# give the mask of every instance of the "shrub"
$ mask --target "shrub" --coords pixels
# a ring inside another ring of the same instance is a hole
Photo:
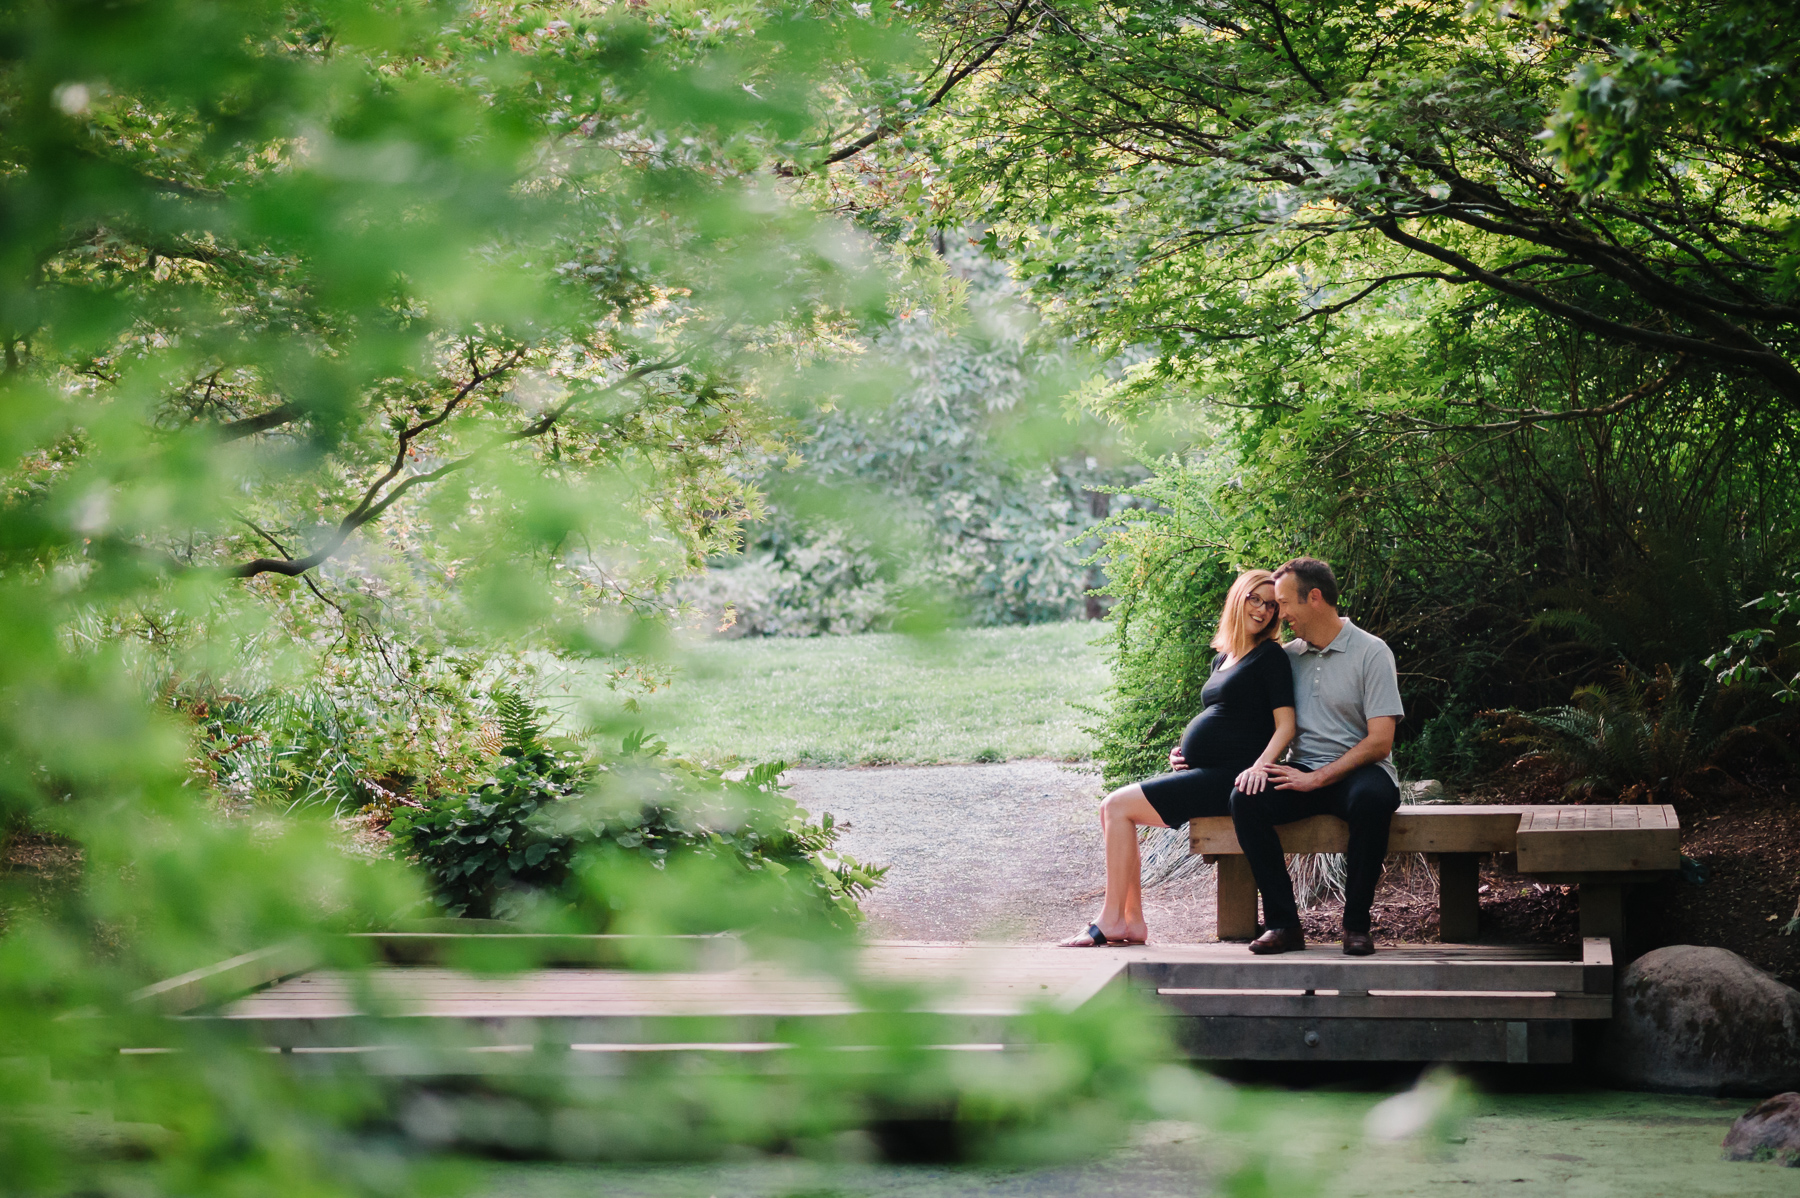
[[[858,633],[891,626],[902,602],[891,572],[868,540],[842,524],[826,521],[813,525],[777,520],[756,543],[757,551],[741,563],[684,579],[676,588],[677,597],[696,606],[719,632],[732,636],[803,636]]]
[[[732,635],[812,635],[902,628],[922,616],[981,626],[1068,620],[1090,609],[1087,591],[1100,580],[1086,558],[1095,526],[1113,505],[1112,488],[1143,476],[1121,451],[1116,433],[1097,419],[1081,416],[1071,429],[1047,403],[1067,390],[1085,367],[1071,346],[1044,334],[1019,302],[1005,270],[958,237],[949,239],[946,259],[966,285],[966,321],[959,321],[956,303],[919,304],[894,320],[867,345],[876,375],[892,381],[890,390],[843,397],[798,413],[805,454],[771,460],[769,519],[751,531],[742,557],[717,556],[709,574],[682,582],[675,592]]]
[[[1213,651],[1209,646],[1227,587],[1236,574],[1230,563],[1236,556],[1205,493],[1209,480],[1184,470],[1171,470],[1136,489],[1136,494],[1156,505],[1113,520],[1106,530],[1108,593],[1118,598],[1112,612],[1111,684],[1107,709],[1084,709],[1098,718],[1087,730],[1097,738],[1096,759],[1102,763],[1105,785],[1110,788],[1166,771],[1166,756],[1202,704],[1200,693],[1209,675]]]
[[[1800,616],[1800,589],[1788,592],[1771,590],[1746,607],[1759,611],[1768,626],[1739,630],[1727,639],[1726,647],[1705,660],[1706,667],[1717,672],[1716,681],[1722,686],[1737,687],[1782,704],[1800,704],[1800,631],[1794,628],[1793,621]],[[1793,580],[1800,586],[1800,573]]]
[[[490,770],[467,793],[398,808],[390,825],[397,848],[428,872],[435,902],[450,915],[493,919],[557,912],[599,932],[614,926],[616,888],[641,884],[645,876],[633,864],[660,870],[674,859],[713,868],[727,890],[753,876],[760,884],[735,891],[754,911],[723,901],[674,916],[682,931],[719,931],[786,914],[847,929],[862,918],[856,899],[878,883],[886,869],[863,865],[833,848],[838,834],[829,812],[817,823],[780,791],[781,763],[759,765],[740,780],[664,756],[666,746],[638,730],[625,735],[617,753],[597,753],[592,745],[554,747],[545,737],[542,713],[514,695],[500,701],[502,743]]]
[[[504,660],[416,644],[403,647],[371,634],[319,653],[316,672],[298,681],[285,677],[269,654],[249,649],[223,678],[151,673],[144,683],[164,704],[182,714],[193,728],[195,766],[207,774],[206,783],[231,806],[352,813],[374,800],[385,806],[391,793],[415,799],[457,791],[483,763],[482,726],[496,718],[492,695],[495,676],[514,680],[528,669]]]

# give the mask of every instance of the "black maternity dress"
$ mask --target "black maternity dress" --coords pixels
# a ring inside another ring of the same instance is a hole
[[[1265,640],[1231,666],[1216,665],[1202,692],[1203,710],[1190,722],[1179,744],[1189,769],[1158,776],[1140,783],[1146,797],[1166,825],[1174,829],[1194,817],[1229,815],[1229,797],[1237,775],[1253,763],[1275,734],[1274,709],[1295,706],[1291,660],[1277,640]]]

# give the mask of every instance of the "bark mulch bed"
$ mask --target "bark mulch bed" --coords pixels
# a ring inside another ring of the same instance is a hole
[[[83,859],[79,846],[58,837],[28,832],[20,832],[5,838],[0,845],[0,932],[6,931],[12,923],[15,910],[45,911],[54,902],[59,894],[71,888],[80,877]]]
[[[1574,887],[1544,885],[1503,868],[1506,858],[1484,858],[1480,873],[1481,941],[1492,943],[1572,943],[1579,939],[1578,912]],[[1377,890],[1373,913],[1373,930],[1377,943],[1388,945],[1438,942],[1437,890],[1434,870],[1419,856],[1391,861]],[[1342,899],[1331,898],[1302,913],[1303,928],[1308,941],[1334,942],[1341,937]]]
[[[1789,984],[1800,984],[1800,924],[1789,925],[1800,912],[1800,772],[1778,754],[1768,753],[1734,762],[1732,771],[1708,770],[1667,800],[1675,806],[1683,825],[1682,852],[1693,862],[1677,877],[1627,890],[1629,956],[1674,943],[1725,947]],[[1544,885],[1510,871],[1510,855],[1483,859],[1481,874],[1481,940],[1496,943],[1573,943],[1579,936],[1577,888]],[[1437,941],[1436,881],[1421,859],[1392,861],[1377,893],[1374,913],[1378,944],[1428,943]],[[1522,761],[1461,790],[1463,802],[1542,803],[1568,802],[1560,776],[1539,763]],[[1341,901],[1329,900],[1302,914],[1308,940],[1335,941],[1341,934]]]

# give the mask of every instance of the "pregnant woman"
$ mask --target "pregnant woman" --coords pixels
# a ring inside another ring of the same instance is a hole
[[[1106,864],[1106,888],[1102,911],[1084,932],[1062,943],[1067,947],[1143,944],[1148,937],[1142,905],[1138,827],[1178,827],[1193,817],[1230,815],[1229,796],[1234,786],[1245,794],[1258,794],[1268,786],[1268,767],[1285,751],[1295,732],[1295,706],[1290,659],[1276,638],[1279,625],[1273,575],[1264,569],[1242,572],[1229,590],[1212,647],[1220,652],[1202,692],[1203,710],[1191,721],[1169,759],[1172,772],[1114,790],[1100,805]]]

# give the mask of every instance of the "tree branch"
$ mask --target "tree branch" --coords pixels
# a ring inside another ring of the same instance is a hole
[[[1519,410],[1520,414],[1513,420],[1471,424],[1446,424],[1403,413],[1403,418],[1423,431],[1461,433],[1517,431],[1534,425],[1584,420],[1616,414],[1663,390],[1685,370],[1688,360],[1683,354],[1663,375],[1607,404],[1595,407],[1558,411],[1534,408]]]
[[[442,477],[472,459],[465,458],[427,474],[412,476],[383,496],[383,491],[404,469],[412,443],[418,436],[444,423],[476,388],[516,366],[524,355],[524,350],[515,350],[490,370],[482,371],[475,364],[472,344],[470,352],[472,374],[468,382],[458,389],[435,416],[406,428],[399,436],[394,460],[386,472],[367,488],[354,508],[342,518],[326,543],[303,557],[261,558],[227,568],[226,577],[246,578],[267,572],[292,577],[303,575],[336,554],[355,531],[375,519],[413,486]]]
[[[296,404],[284,403],[272,409],[260,414],[225,423],[219,426],[217,432],[221,441],[230,442],[274,429],[300,418],[304,413]]]
[[[1746,349],[1676,333],[1661,332],[1612,320],[1575,305],[1556,299],[1535,287],[1485,269],[1462,254],[1411,235],[1401,228],[1397,219],[1390,216],[1374,219],[1372,226],[1394,243],[1450,265],[1498,292],[1520,300],[1589,332],[1648,349],[1705,357],[1757,372],[1787,401],[1800,407],[1800,371],[1782,355],[1765,348]],[[1762,345],[1747,333],[1742,334],[1748,342]]]
[[[1413,280],[1435,280],[1463,286],[1477,280],[1465,275],[1460,276],[1441,271],[1414,271],[1397,273],[1377,278],[1346,299],[1313,308],[1298,316],[1267,327],[1237,332],[1223,332],[1187,324],[1148,324],[1143,327],[1148,331],[1177,331],[1193,333],[1218,341],[1252,340],[1300,326],[1311,321],[1336,314],[1357,304],[1374,292],[1390,283]]]
[[[1265,8],[1271,15],[1286,58],[1295,68],[1321,101],[1329,103],[1331,98],[1327,90],[1301,61],[1289,38],[1281,6],[1280,0],[1276,0]]]
[[[947,71],[944,81],[920,108],[921,112],[934,108],[959,84],[981,69],[1017,32],[1034,0],[1019,0],[1018,4],[1008,12],[1006,23],[1001,29],[976,43],[981,48],[973,58]],[[852,157],[899,130],[899,126],[891,119],[884,119],[865,135],[826,156],[821,165],[829,166]]]
[[[444,422],[475,389],[516,366],[525,353],[517,349],[498,365],[483,372],[471,362],[472,376],[450,399],[436,415],[402,431],[394,461],[387,471],[366,489],[356,506],[341,519],[324,543],[310,553],[297,558],[283,550],[280,558],[259,558],[226,568],[226,577],[247,578],[266,573],[298,578],[334,556],[357,530],[377,519],[412,489],[437,481],[471,464],[504,445],[540,436],[552,429],[584,395],[576,395],[524,427],[494,439],[487,445],[429,472],[411,475],[390,487],[403,469],[413,439]],[[638,366],[604,388],[602,394],[679,364],[679,357]]]
[[[240,515],[236,518],[273,547],[286,558],[291,558],[291,553],[273,534],[262,528],[247,518]],[[311,577],[303,574],[301,579],[316,598],[339,613],[340,618],[347,620],[349,615],[341,605],[324,594]]]

